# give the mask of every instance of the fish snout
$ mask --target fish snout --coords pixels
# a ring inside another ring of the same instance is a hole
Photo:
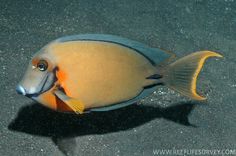
[[[17,85],[16,90],[17,93],[22,95],[26,95],[26,91],[25,90],[21,85]]]

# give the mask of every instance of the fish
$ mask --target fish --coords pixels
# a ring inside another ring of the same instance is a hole
[[[195,52],[181,58],[177,59],[175,54],[158,48],[150,47],[142,43],[114,35],[102,34],[82,34],[62,37],[50,42],[42,48],[33,56],[23,77],[16,88],[16,92],[30,98],[47,107],[56,111],[63,112],[72,112],[78,114],[82,114],[87,112],[108,111],[117,109],[131,105],[148,96],[154,92],[159,87],[163,85],[183,95],[195,100],[205,100],[206,98],[197,92],[196,85],[198,76],[206,60],[211,57],[224,57],[220,54],[212,51],[206,50]]]

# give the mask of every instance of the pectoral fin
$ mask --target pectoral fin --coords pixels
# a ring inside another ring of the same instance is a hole
[[[80,101],[76,99],[70,97],[66,95],[63,91],[59,90],[55,90],[57,91],[54,91],[54,94],[60,99],[69,107],[77,114],[81,114],[83,113],[85,108],[84,103],[83,103]]]

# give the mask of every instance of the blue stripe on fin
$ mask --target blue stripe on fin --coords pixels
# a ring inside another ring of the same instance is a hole
[[[135,50],[148,59],[152,63],[156,65],[157,65],[161,62],[167,59],[171,56],[170,54],[163,51],[157,48],[152,48],[146,45],[136,41],[131,40],[113,35],[101,34],[83,34],[79,35],[75,35],[62,37],[54,41],[58,42],[62,42],[77,41],[81,40],[100,41],[109,42],[119,44]]]
[[[104,111],[108,111],[117,109],[131,105],[149,95],[153,93],[157,88],[157,86],[149,88],[143,90],[139,95],[132,99],[128,100],[128,101],[115,104],[108,106],[101,107],[89,109],[88,111],[95,111],[93,112],[97,111],[95,112]]]

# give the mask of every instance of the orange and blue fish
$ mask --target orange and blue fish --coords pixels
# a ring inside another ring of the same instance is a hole
[[[211,51],[201,51],[193,53],[179,59],[175,60],[175,54],[161,50],[157,48],[153,48],[141,43],[117,36],[101,34],[87,34],[83,35],[77,35],[62,37],[51,42],[44,47],[35,54],[30,62],[26,72],[23,78],[16,88],[17,92],[30,98],[56,111],[81,113],[93,111],[107,111],[116,109],[130,105],[149,95],[156,90],[159,85],[164,85],[186,96],[196,100],[204,100],[205,98],[197,93],[196,88],[196,83],[198,75],[206,59],[210,57],[223,57],[219,54]]]

